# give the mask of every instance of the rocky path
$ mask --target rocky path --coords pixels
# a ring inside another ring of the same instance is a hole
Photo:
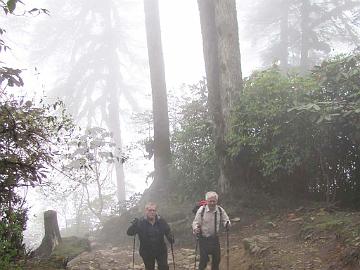
[[[137,251],[135,253],[135,264],[133,268],[132,260],[133,256],[131,247],[125,247],[123,248],[117,247],[107,248],[89,252],[85,252],[68,263],[68,270],[121,270],[144,269],[144,266]],[[185,270],[194,269],[195,257],[195,249],[179,248],[175,248],[174,252],[175,262],[175,270]],[[238,253],[241,248],[237,245],[230,246],[230,251]],[[174,269],[172,257],[170,249],[169,250],[169,263],[170,269]],[[226,250],[222,250],[223,257],[222,262],[225,267],[226,259]],[[235,269],[242,270],[237,268]]]
[[[360,270],[360,234],[359,230],[360,218],[360,213],[332,212],[327,213],[322,208],[309,211],[284,213],[273,216],[264,216],[249,224],[240,226],[234,225],[230,233],[230,245],[229,268],[227,268],[226,246],[225,235],[221,234],[222,257],[220,269],[239,270],[308,270]],[[126,247],[113,247],[103,248],[82,254],[67,264],[69,270],[120,270],[145,269],[136,249],[134,268],[132,262],[132,246]],[[194,269],[195,253],[195,242],[191,248],[175,245],[175,270],[189,270]],[[169,257],[170,270],[174,270],[170,248]]]

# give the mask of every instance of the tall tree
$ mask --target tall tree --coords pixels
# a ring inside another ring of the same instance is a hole
[[[307,70],[328,56],[331,51],[337,47],[349,46],[357,46],[360,39],[360,35],[358,26],[359,16],[360,2],[352,0],[332,0],[328,1],[322,0],[273,0],[269,1],[257,0],[252,7],[250,13],[246,27],[249,35],[256,43],[261,44],[261,55],[265,65],[269,65],[276,61],[280,60],[280,67],[286,71],[289,66],[299,66],[303,72]],[[252,10],[257,10],[256,14]],[[337,46],[340,44],[344,46]]]
[[[137,109],[137,104],[135,96],[139,89],[134,85],[140,81],[141,72],[138,67],[142,66],[142,60],[132,48],[137,48],[131,35],[129,25],[135,29],[139,22],[129,18],[130,14],[134,14],[138,8],[137,3],[133,1],[107,1],[103,2],[96,0],[68,1],[63,2],[49,1],[52,21],[41,21],[37,27],[39,36],[34,37],[34,43],[42,39],[41,50],[35,55],[36,59],[48,59],[41,63],[62,68],[57,72],[64,77],[58,79],[53,94],[63,97],[70,110],[78,121],[88,126],[102,126],[113,132],[115,141],[118,147],[122,149],[122,120],[127,117],[129,110],[123,107]],[[117,197],[119,201],[125,201],[125,180],[123,163],[116,163]],[[59,42],[59,36],[63,40],[67,40],[66,44]],[[140,17],[135,14],[132,18]]]
[[[201,28],[203,40],[203,49],[208,90],[209,92],[209,108],[212,114],[215,127],[215,139],[219,170],[219,177],[218,182],[221,192],[225,193],[229,190],[230,184],[230,164],[226,157],[226,145],[225,140],[228,130],[228,123],[231,106],[233,102],[241,91],[242,85],[242,79],[237,17],[235,1],[205,0],[198,0]]]
[[[171,162],[169,123],[167,97],[164,62],[162,48],[158,0],[144,0],[144,6],[147,42],[149,61],[150,73],[152,92],[153,111],[154,131],[154,167],[155,171],[154,176],[154,185],[158,187],[161,185],[166,183],[169,177],[169,166]]]
[[[300,32],[301,36],[300,63],[300,68],[303,73],[310,68],[317,60],[321,60],[328,55],[335,46],[334,43],[342,43],[342,45],[349,46],[349,44],[357,46],[360,40],[360,34],[358,26],[358,22],[360,18],[360,2],[351,0],[333,0],[329,1],[321,0],[302,0],[300,10]],[[323,58],[317,59],[313,59],[317,52],[322,53]]]

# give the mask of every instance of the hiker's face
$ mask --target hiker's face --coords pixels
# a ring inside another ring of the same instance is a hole
[[[147,219],[153,220],[154,219],[155,219],[157,211],[156,213],[156,206],[152,205],[147,207],[146,206],[145,212]]]
[[[207,199],[207,203],[209,208],[211,209],[215,208],[216,204],[217,206],[218,199],[217,201],[216,197],[211,197]]]

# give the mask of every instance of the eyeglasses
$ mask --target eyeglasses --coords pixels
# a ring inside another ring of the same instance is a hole
[[[148,212],[156,212],[156,209],[147,209]]]

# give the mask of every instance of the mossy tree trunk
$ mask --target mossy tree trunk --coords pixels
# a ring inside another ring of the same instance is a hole
[[[215,146],[219,171],[219,176],[218,183],[221,193],[225,194],[230,191],[231,176],[233,175],[231,162],[226,155],[226,138],[230,128],[230,112],[233,104],[237,100],[242,89],[241,57],[240,53],[236,4],[236,0],[198,0],[199,13],[203,43],[203,50],[207,83],[208,91],[208,99],[209,109],[212,115],[214,126]]]

